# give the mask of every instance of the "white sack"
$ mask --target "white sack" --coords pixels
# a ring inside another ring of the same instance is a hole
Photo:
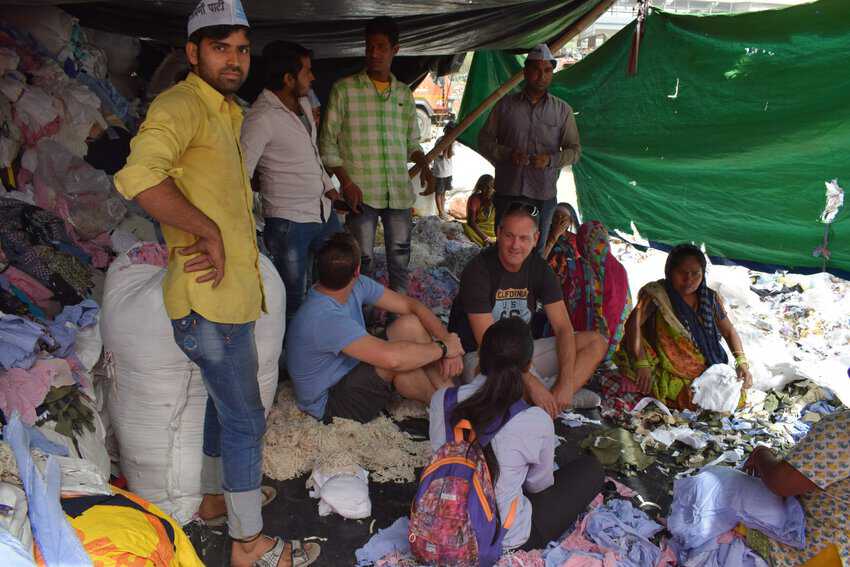
[[[182,523],[189,522],[201,500],[200,486],[204,413],[207,396],[198,367],[189,360],[175,343],[171,323],[166,313],[161,288],[166,269],[148,265],[132,265],[123,254],[109,268],[102,305],[101,328],[106,351],[112,355],[114,377],[107,401],[109,415],[119,443],[121,469],[128,481],[130,489],[158,506]],[[262,255],[259,264],[264,283],[268,313],[261,316],[255,328],[259,367],[258,378],[262,400],[267,412],[273,402],[278,376],[278,360],[282,349],[285,295],[283,284],[270,260]]]

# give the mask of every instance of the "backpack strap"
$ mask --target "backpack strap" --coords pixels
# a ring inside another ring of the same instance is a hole
[[[460,420],[456,425],[452,426],[451,421],[451,414],[457,404],[458,387],[446,389],[444,397],[444,417],[446,432],[446,442],[449,443],[453,442],[458,443],[465,439],[464,432],[468,432],[466,439],[470,442],[474,441],[476,437],[475,432],[471,424],[468,420]]]
[[[520,399],[513,403],[508,409],[504,421],[497,426],[493,425],[487,427],[485,432],[481,433],[478,437],[479,443],[482,447],[486,446],[499,431],[503,427],[514,417],[523,411],[529,408],[529,404],[522,399]]]
[[[444,397],[444,417],[446,432],[446,442],[460,442],[463,438],[463,431],[470,431],[468,441],[472,442],[476,437],[476,433],[473,429],[471,423],[467,420],[462,420],[452,427],[451,420],[451,414],[457,404],[458,392],[458,387],[454,387],[446,390]],[[504,425],[505,425],[514,417],[531,406],[524,400],[520,399],[515,402],[508,408],[505,420],[497,427],[488,427],[487,431],[477,436],[479,443],[482,447],[486,446]]]
[[[516,512],[518,505],[520,496],[516,496],[511,503],[509,510],[502,527],[506,530],[510,529],[514,522],[516,517]]]
[[[449,443],[454,439],[454,428],[451,423],[451,416],[453,411],[457,404],[458,393],[459,387],[453,387],[446,390],[444,396],[444,401],[443,405],[444,411],[444,420],[446,431],[446,442]]]

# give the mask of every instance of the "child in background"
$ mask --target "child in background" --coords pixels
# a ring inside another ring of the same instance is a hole
[[[495,209],[493,205],[494,185],[494,177],[486,174],[480,177],[476,184],[474,189],[467,202],[467,222],[464,226],[464,232],[471,241],[482,247],[495,243],[496,238],[495,229]]]
[[[435,190],[434,194],[436,207],[439,217],[443,220],[448,220],[445,210],[445,195],[447,191],[451,190],[453,169],[452,161],[453,155],[453,142],[443,150],[434,160],[432,164],[432,174],[435,179]],[[436,141],[438,146],[443,139],[455,126],[454,122],[450,122],[445,125],[443,136]]]

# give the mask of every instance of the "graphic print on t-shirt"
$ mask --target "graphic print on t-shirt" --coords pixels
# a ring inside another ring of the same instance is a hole
[[[495,300],[492,312],[493,319],[496,321],[513,317],[518,317],[529,323],[531,320],[531,312],[528,307],[528,300],[529,292],[528,288],[510,288],[506,289],[497,289],[495,296]]]

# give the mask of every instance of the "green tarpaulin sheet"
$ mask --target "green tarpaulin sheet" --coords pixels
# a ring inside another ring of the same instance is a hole
[[[577,114],[584,155],[574,169],[582,217],[602,220],[609,228],[631,233],[632,221],[642,236],[661,248],[685,241],[704,242],[710,255],[746,263],[808,271],[819,271],[823,260],[812,253],[822,243],[825,225],[819,221],[826,202],[826,182],[834,179],[850,191],[850,1],[822,0],[816,3],[778,10],[731,16],[685,16],[653,11],[647,17],[636,76],[626,74],[635,26],[634,22],[578,64],[556,74],[551,92],[569,102]],[[466,114],[522,66],[522,57],[499,52],[477,52],[474,58],[460,114]],[[846,277],[850,274],[850,202],[829,227],[830,272]],[[460,140],[475,148],[483,117]]]

